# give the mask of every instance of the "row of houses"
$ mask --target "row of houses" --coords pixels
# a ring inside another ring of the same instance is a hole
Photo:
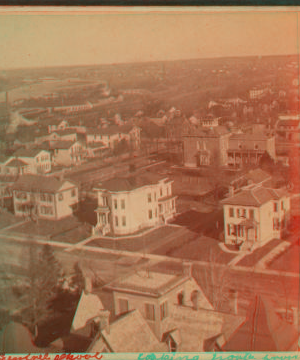
[[[80,164],[90,158],[96,157],[114,151],[120,144],[124,144],[129,149],[137,150],[140,146],[140,128],[128,125],[120,126],[116,126],[105,129],[92,128],[87,130],[84,135],[75,128],[68,128],[56,130],[45,136],[36,138],[34,143],[29,144],[27,148],[20,148],[10,156],[0,158],[0,174],[24,174],[28,173],[37,174],[50,173],[53,166],[68,166]]]

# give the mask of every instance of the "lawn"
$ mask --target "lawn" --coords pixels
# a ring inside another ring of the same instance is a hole
[[[2,209],[0,213],[0,229],[2,229],[11,225],[16,224],[23,221],[23,218],[17,217],[15,216],[11,213],[7,211]]]
[[[264,246],[257,249],[251,254],[244,257],[241,261],[236,264],[239,266],[247,266],[252,267],[250,266],[255,266],[258,261],[260,260],[266,255],[275,247],[281,243],[281,240],[277,239],[273,239],[265,245]]]
[[[283,252],[281,253],[275,258],[272,261],[269,265],[270,269],[283,271],[299,273],[300,271],[300,265],[299,260],[300,248],[298,244],[294,244],[291,246]]]
[[[57,241],[72,243],[76,243],[87,237],[91,234],[91,226],[87,224],[84,224],[78,221],[76,217],[72,216],[56,221],[41,219],[36,222],[31,221],[23,224],[14,228],[13,231],[19,233],[30,236],[38,236],[45,237],[50,240]]]
[[[163,226],[148,233],[137,237],[128,237],[120,239],[102,238],[95,239],[88,243],[87,242],[87,246],[91,246],[111,249],[116,250],[131,251],[135,252],[136,251],[146,252],[149,247],[158,246],[161,241],[166,238],[170,236],[176,235],[176,234],[180,228],[168,226]]]
[[[189,260],[204,261],[211,261],[225,264],[232,260],[236,255],[236,254],[227,253],[223,252],[219,246],[219,242],[215,239],[204,236],[200,237],[196,235],[188,241],[183,241],[176,243],[169,244],[173,247],[167,250],[166,247],[162,247],[155,251],[156,254],[165,254],[171,257]]]

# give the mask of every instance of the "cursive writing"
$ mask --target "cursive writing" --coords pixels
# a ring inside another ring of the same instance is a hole
[[[190,357],[187,355],[179,355],[175,354],[173,355],[164,353],[162,354],[158,354],[150,353],[146,355],[145,355],[142,353],[138,355],[138,360],[199,360],[199,356],[197,355]],[[144,355],[145,357],[141,357]]]
[[[4,355],[6,354],[0,355],[0,360],[54,360],[88,360],[92,359],[99,360],[103,358],[103,357],[104,356],[99,353],[94,353],[96,354],[58,354],[54,356],[53,355],[45,354],[33,355],[29,354],[24,356],[20,356]]]

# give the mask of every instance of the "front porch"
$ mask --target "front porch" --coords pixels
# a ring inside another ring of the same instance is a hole
[[[93,234],[104,235],[104,236],[109,233],[110,233],[111,229],[110,220],[111,222],[111,212],[109,207],[105,205],[106,206],[99,206],[95,211],[97,215],[97,223],[93,230]]]
[[[226,244],[235,246],[236,250],[240,250],[245,251],[253,250],[253,248],[257,246],[258,242],[258,226],[257,222],[253,219],[244,219],[238,224],[228,224],[228,230],[229,235],[226,240]]]

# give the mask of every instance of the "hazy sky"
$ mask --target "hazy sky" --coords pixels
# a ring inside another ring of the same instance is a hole
[[[191,12],[187,10],[181,13],[177,12],[154,10],[150,13],[142,13],[141,8],[135,13],[121,12],[76,12],[71,13],[57,12],[48,12],[32,14],[16,13],[0,12],[0,69],[50,66],[55,65],[98,64],[117,62],[142,61],[232,56],[282,54],[297,54],[297,30],[298,14],[295,10],[287,12],[281,11],[260,11],[248,10],[243,12],[227,8],[227,12],[205,12],[195,9]]]

